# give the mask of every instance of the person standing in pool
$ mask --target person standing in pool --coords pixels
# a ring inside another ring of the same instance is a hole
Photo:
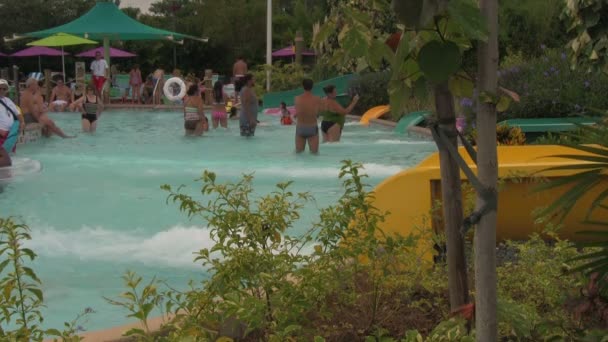
[[[320,98],[312,94],[312,89],[314,84],[311,79],[304,79],[302,83],[304,90],[304,94],[295,97],[295,106],[297,115],[296,120],[296,126],[295,143],[296,153],[304,152],[307,142],[309,147],[310,152],[315,154],[318,153],[319,141],[317,118],[319,113]]]
[[[200,93],[199,87],[197,84],[193,84],[188,88],[186,97],[184,103],[184,124],[185,134],[188,136],[201,136],[204,131],[208,130],[208,122],[204,112],[204,105]]]
[[[334,85],[329,85],[323,88],[327,97],[322,101],[322,111],[320,114],[322,118],[321,129],[323,133],[323,142],[336,142],[340,141],[341,135],[345,121],[345,116],[350,113],[357,103],[360,97],[356,94],[347,108],[343,108],[336,100],[337,94],[336,89]]]
[[[258,100],[255,93],[254,87],[255,81],[252,74],[247,74],[239,81],[241,88],[239,92],[241,100],[240,125],[240,132],[241,136],[248,137],[254,136],[257,125],[258,107]]]
[[[216,129],[220,124],[223,128],[227,128],[227,121],[226,104],[228,100],[227,96],[223,90],[223,84],[221,81],[217,81],[214,85],[213,92],[213,101],[212,118],[213,128]]]
[[[75,107],[79,107],[83,109],[81,117],[82,128],[83,132],[88,132],[92,133],[96,131],[97,121],[99,119],[101,112],[103,108],[103,103],[99,99],[95,92],[95,89],[93,85],[90,84],[86,86],[86,92],[84,96],[79,99],[75,102]]]

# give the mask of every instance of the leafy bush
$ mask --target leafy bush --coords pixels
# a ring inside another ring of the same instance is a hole
[[[349,92],[359,94],[360,98],[353,111],[354,115],[362,115],[371,108],[376,106],[389,104],[389,99],[388,86],[391,76],[391,72],[387,71],[381,72],[365,73],[351,79],[349,83]],[[407,101],[404,107],[404,112],[398,117],[392,117],[396,122],[401,116],[413,111],[427,110],[434,107],[429,97],[423,96],[416,97],[412,96]]]
[[[283,64],[282,62],[276,62],[271,67],[264,65],[258,66],[252,73],[255,80],[255,90],[259,99],[266,93],[266,73],[269,68],[271,72],[271,92],[290,90],[301,87],[302,81],[307,75],[301,65],[294,63]]]
[[[54,329],[42,330],[43,317],[40,310],[43,306],[43,300],[42,283],[32,268],[27,265],[37,257],[34,251],[23,246],[24,242],[31,239],[30,230],[26,225],[17,223],[10,218],[0,218],[0,273],[1,277],[0,282],[1,293],[0,298],[0,340],[5,341],[42,341],[45,335],[55,336],[66,342],[74,342],[82,340],[77,334],[81,329],[79,323],[88,315],[94,312],[89,307],[75,317],[74,321],[64,323],[64,331]]]
[[[572,69],[565,53],[555,50],[546,49],[543,56],[533,59],[522,65],[514,65],[500,71],[500,85],[516,92],[521,96],[521,103],[512,103],[508,110],[500,116],[500,120],[518,118],[565,117],[589,114],[591,108],[598,108],[603,109],[608,108],[608,97],[604,96],[608,91],[608,77],[602,73],[588,73],[584,67]]]
[[[370,108],[380,105],[386,105],[389,103],[388,86],[391,76],[391,72],[377,72],[375,73],[367,73],[357,76],[350,80],[349,84],[349,88],[352,93],[359,94],[360,98],[353,111],[353,114],[362,115]]]

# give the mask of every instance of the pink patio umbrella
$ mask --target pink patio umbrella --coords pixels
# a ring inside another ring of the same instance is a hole
[[[64,56],[70,54],[63,52],[59,50],[46,47],[38,46],[33,46],[17,52],[9,56],[14,57],[31,57],[38,56],[39,72],[42,72],[41,63],[41,56]]]
[[[115,48],[110,48],[110,57],[113,58],[125,58],[136,57],[137,55],[133,53]],[[76,57],[87,57],[94,58],[97,52],[100,52],[103,56],[104,52],[104,48],[103,47],[99,47],[86,51],[82,52],[76,55]]]
[[[293,46],[289,46],[275,51],[272,53],[272,57],[295,57],[295,47]],[[302,56],[314,56],[316,52],[309,50],[305,50],[302,52]]]
[[[0,53],[0,57],[7,57],[7,55],[1,52]]]

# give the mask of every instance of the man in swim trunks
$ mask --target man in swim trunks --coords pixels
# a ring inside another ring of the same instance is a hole
[[[254,88],[255,81],[252,74],[246,74],[242,80],[243,86],[240,90],[240,96],[242,100],[241,104],[240,123],[240,130],[241,136],[248,137],[254,136],[258,121],[257,119],[258,113],[258,102]]]
[[[304,94],[295,97],[295,108],[297,116],[296,120],[296,132],[295,139],[296,153],[300,153],[304,151],[307,142],[309,147],[310,152],[315,154],[318,153],[319,141],[317,118],[319,112],[320,98],[312,94],[313,82],[311,79],[304,79],[302,83],[304,90]]]
[[[107,62],[104,60],[100,51],[95,53],[95,60],[91,64],[90,68],[93,74],[92,79],[99,96],[101,96],[103,88],[107,78],[109,68]]]
[[[72,94],[71,89],[64,84],[63,79],[59,79],[56,81],[56,85],[53,89],[50,99],[50,111],[61,112],[65,111],[68,107],[70,100],[71,102]]]
[[[29,123],[39,123],[43,125],[43,129],[48,129],[50,133],[54,133],[63,138],[73,138],[73,136],[68,136],[58,127],[55,124],[47,115],[42,96],[39,91],[38,80],[31,78],[26,81],[26,88],[22,93],[20,99],[20,104],[26,124]]]

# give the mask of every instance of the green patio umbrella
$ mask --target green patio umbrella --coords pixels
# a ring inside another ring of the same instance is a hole
[[[128,16],[117,7],[114,2],[102,2],[100,1],[90,10],[80,17],[70,22],[63,25],[45,30],[27,33],[24,36],[43,38],[61,32],[77,35],[92,39],[102,40],[105,52],[104,56],[109,65],[110,63],[110,56],[109,52],[111,40],[118,40],[122,41],[135,40],[167,40],[179,43],[185,38],[206,42],[208,38],[201,38],[169,31],[148,26]]]
[[[32,42],[31,42],[26,45],[33,46],[56,47],[61,47],[62,53],[62,67],[63,79],[65,83],[65,60],[63,52],[63,47],[66,46],[78,45],[91,44],[97,44],[97,42],[95,41],[69,34],[63,33],[58,33],[48,37]]]

